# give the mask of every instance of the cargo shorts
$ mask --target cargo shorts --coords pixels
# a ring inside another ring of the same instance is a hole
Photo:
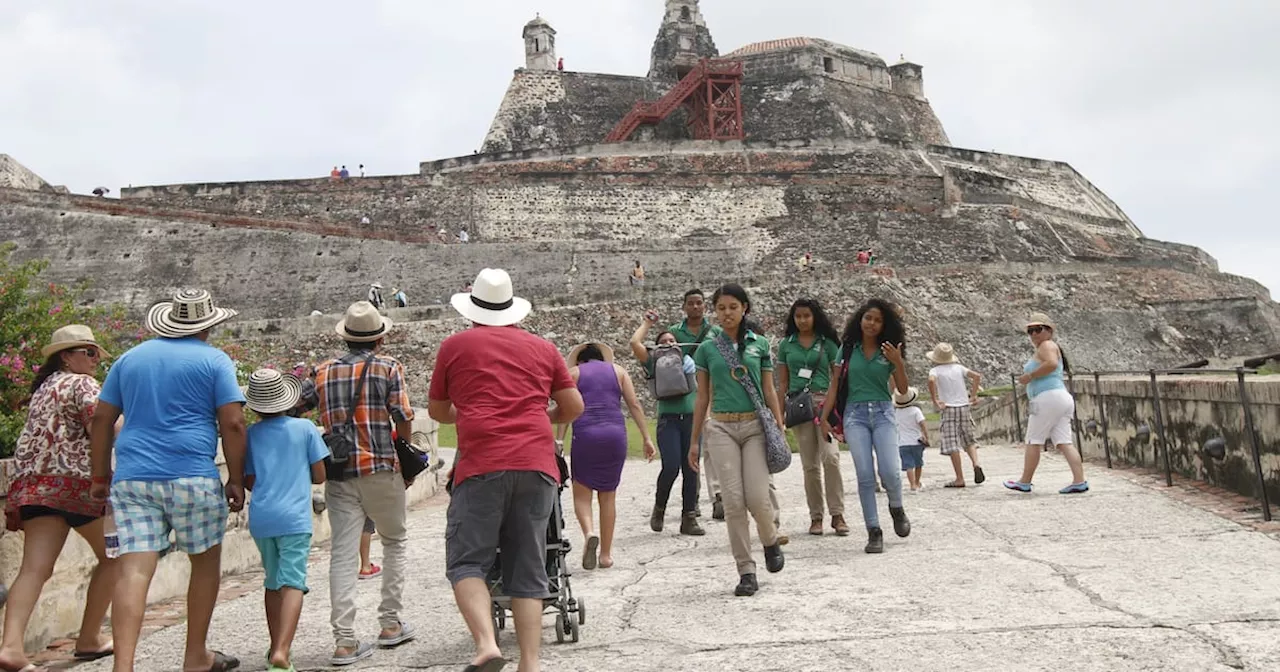
[[[546,561],[548,531],[554,503],[558,493],[555,481],[548,475],[534,471],[502,471],[470,477],[453,488],[447,515],[446,535],[446,575],[453,586],[467,578],[486,579],[498,558],[501,548],[501,572],[504,595],[515,598],[547,599],[550,595]]]

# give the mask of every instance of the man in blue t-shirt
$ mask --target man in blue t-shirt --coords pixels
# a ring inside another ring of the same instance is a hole
[[[104,384],[91,426],[92,495],[103,500],[109,496],[119,541],[119,573],[113,598],[112,622],[115,670],[132,670],[148,591],[161,552],[167,549],[171,532],[175,535],[176,549],[188,555],[191,563],[187,638],[182,670],[227,670],[238,666],[239,660],[207,648],[206,641],[219,587],[221,545],[226,527],[228,510],[239,511],[244,505],[243,472],[246,432],[242,406],[245,399],[239,387],[234,363],[224,352],[206,343],[213,327],[237,315],[236,311],[215,307],[208,291],[183,290],[170,301],[152,306],[146,318],[147,328],[158,336],[129,350],[114,363]],[[215,460],[220,435],[228,473],[225,489]],[[124,424],[113,445],[113,425],[123,412]],[[111,469],[113,451],[117,465],[113,477]]]
[[[309,420],[287,417],[286,413],[298,405],[301,385],[296,377],[270,369],[260,369],[251,375],[246,392],[247,406],[262,418],[249,428],[244,484],[253,494],[249,506],[249,529],[260,551],[264,570],[265,605],[271,639],[268,661],[271,670],[293,670],[290,653],[306,591],[307,566],[312,537],[311,485],[324,483],[326,474],[324,461],[330,454],[316,426]]]

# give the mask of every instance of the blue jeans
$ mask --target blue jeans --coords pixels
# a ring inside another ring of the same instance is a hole
[[[858,487],[858,494],[865,524],[868,529],[879,527],[876,494],[876,474],[877,468],[891,508],[902,508],[902,489],[901,468],[896,421],[892,401],[849,402],[843,415],[845,435],[854,464]]]
[[[693,423],[693,415],[663,415],[658,418],[656,438],[661,460],[661,470],[658,478],[655,504],[659,507],[666,507],[671,492],[678,476],[682,476],[682,513],[692,513],[697,507],[699,486],[697,473],[693,471],[688,461]]]

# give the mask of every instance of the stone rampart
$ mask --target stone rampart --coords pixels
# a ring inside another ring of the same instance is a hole
[[[1184,477],[1200,480],[1252,497],[1261,497],[1236,376],[1190,374],[1159,377],[1157,387],[1172,471]],[[1108,446],[1104,443],[1103,416],[1105,408],[1105,434],[1113,462],[1162,470],[1164,466],[1161,438],[1157,430],[1156,409],[1148,376],[1105,376],[1096,384],[1092,375],[1080,374],[1073,383],[1077,406],[1079,444],[1085,457],[1102,463]],[[1246,382],[1267,493],[1274,509],[1280,506],[1280,376],[1248,376]],[[1012,394],[986,401],[974,414],[980,440],[992,442],[1022,441],[1016,436]],[[1225,457],[1220,460],[1205,455],[1202,448],[1212,438],[1225,439]],[[1025,394],[1020,394],[1019,403],[1021,427],[1025,430],[1028,409]]]
[[[32,190],[47,189],[51,187],[40,177],[7,154],[0,154],[0,188],[6,188]]]

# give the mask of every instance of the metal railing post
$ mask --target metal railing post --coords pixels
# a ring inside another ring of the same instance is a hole
[[[1083,459],[1083,447],[1081,439],[1081,435],[1080,424],[1078,416],[1078,404],[1075,403],[1076,393],[1075,395],[1073,373],[1068,370],[1066,383],[1073,402],[1073,413],[1072,422],[1073,440],[1078,451]]]
[[[1100,373],[1094,372],[1095,390],[1095,394],[1099,411],[1105,456],[1108,469],[1112,468],[1112,459],[1111,455],[1107,419],[1105,405],[1105,396],[1103,395],[1100,383]]]
[[[1151,391],[1155,413],[1156,430],[1158,441],[1156,448],[1156,459],[1162,451],[1167,486],[1172,486],[1171,465],[1169,451],[1169,444],[1166,438],[1165,433],[1161,401],[1158,387],[1156,370],[1149,370]]]
[[[1258,482],[1259,493],[1261,498],[1264,521],[1271,521],[1272,517],[1265,477],[1262,468],[1256,430],[1246,383],[1244,377],[1244,368],[1237,368],[1237,376],[1240,402],[1244,413],[1245,429],[1248,436],[1252,460]]]
[[[1012,387],[1012,391],[1014,423],[1016,431],[1014,439],[1014,444],[1019,444],[1023,442],[1023,435],[1020,406],[1018,395],[1018,384],[1016,374],[1011,373],[1010,376]]]

